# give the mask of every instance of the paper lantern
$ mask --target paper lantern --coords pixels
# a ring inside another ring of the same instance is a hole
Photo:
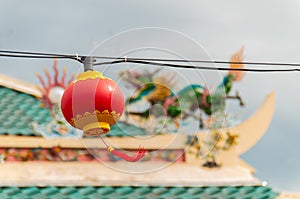
[[[120,89],[113,80],[103,76],[101,72],[93,71],[87,71],[79,74],[76,80],[67,87],[63,95],[61,103],[61,108],[64,116],[69,123],[76,128],[83,130],[85,136],[96,136],[100,134],[107,134],[110,130],[110,126],[114,125],[119,120],[124,108],[124,97]]]
[[[76,80],[67,86],[62,97],[61,104],[61,110],[66,120],[74,127],[83,130],[85,136],[100,136],[100,137],[106,146],[108,151],[115,155],[120,157],[128,161],[137,161],[143,157],[146,151],[141,147],[134,156],[130,156],[107,145],[100,135],[109,133],[110,127],[118,121],[124,110],[124,97],[121,90],[114,81],[109,78],[103,76],[101,72],[95,71],[87,71],[78,75]]]

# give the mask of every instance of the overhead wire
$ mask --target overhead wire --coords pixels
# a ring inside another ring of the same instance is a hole
[[[300,71],[300,68],[277,69],[264,69],[244,68],[234,68],[214,67],[205,66],[193,65],[184,65],[178,64],[164,63],[149,61],[134,60],[134,59],[127,58],[126,62],[124,59],[110,62],[101,62],[93,64],[95,65],[107,65],[119,63],[131,63],[148,65],[165,66],[165,67],[180,68],[193,69],[210,70],[229,71],[239,71],[258,72],[291,72]],[[236,62],[238,63],[233,62],[229,62],[233,64],[239,64],[243,62]]]
[[[73,55],[56,54],[50,53],[33,52],[23,51],[16,51],[0,50],[0,56],[3,57],[7,57],[24,58],[31,58],[33,59],[38,58],[55,59],[72,59],[80,62],[81,63],[82,63],[84,58],[83,56]]]
[[[113,60],[111,61],[95,62],[94,65],[109,65],[121,63],[129,63],[149,65],[168,67],[179,68],[193,69],[206,70],[222,70],[226,71],[231,70],[237,71],[264,72],[296,72],[300,71],[300,68],[286,68],[282,69],[274,68],[236,68],[205,66],[194,65],[193,63],[212,64],[240,64],[249,65],[272,66],[291,66],[296,67],[300,66],[300,63],[290,63],[268,62],[234,62],[226,61],[204,60],[196,60],[174,59],[148,58],[118,57],[102,56],[92,55],[88,55],[96,59],[100,59]],[[71,59],[83,63],[87,55],[79,55],[50,53],[36,52],[20,51],[0,50],[0,57],[28,58],[35,59]],[[189,63],[189,65],[185,64],[174,64],[177,63]]]
[[[195,63],[199,63],[218,64],[235,64],[254,65],[259,65],[278,66],[300,66],[300,63],[287,63],[269,62],[236,62],[224,61],[206,60],[194,60],[176,59],[170,59],[152,58],[139,58],[129,57],[131,58],[126,57],[127,60],[132,60],[151,61],[155,61],[174,62],[178,62]],[[105,59],[109,59],[124,60],[124,57],[109,57],[93,56],[94,58]]]

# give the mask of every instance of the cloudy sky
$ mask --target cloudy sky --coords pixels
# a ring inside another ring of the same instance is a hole
[[[169,44],[170,49],[185,57],[197,59],[210,57],[215,60],[226,60],[243,45],[245,49],[245,61],[283,62],[300,63],[300,11],[300,2],[296,0],[276,1],[278,0],[258,1],[188,1],[181,2],[172,0],[158,1],[77,1],[32,1],[0,0],[0,49],[75,54],[87,54],[99,44],[112,36],[135,28],[154,27],[173,30],[197,43],[201,48],[193,46],[193,42],[189,43],[180,37],[177,44],[174,39]],[[246,161],[257,169],[256,175],[261,179],[266,181],[273,187],[279,190],[300,191],[300,148],[299,141],[300,137],[299,124],[300,96],[299,92],[300,73],[271,73],[267,74],[255,73],[248,73],[243,81],[235,85],[234,89],[239,91],[246,101],[247,105],[243,112],[245,118],[253,113],[259,106],[267,94],[274,90],[276,94],[276,111],[270,127],[266,134],[255,147],[242,156]],[[29,60],[5,58],[0,58],[0,73],[5,74],[38,84],[35,76],[36,71],[42,73],[43,67],[51,66],[53,60]],[[137,38],[130,37],[126,40],[120,39],[110,43],[106,41],[104,45],[112,47],[108,49],[100,45],[97,52],[108,52],[119,57],[120,49],[129,49],[131,44],[137,41],[152,41],[153,34],[145,35],[138,34]],[[68,66],[69,70],[77,71],[81,64],[68,60],[59,62],[59,64]],[[157,38],[155,44],[168,43],[165,37]]]

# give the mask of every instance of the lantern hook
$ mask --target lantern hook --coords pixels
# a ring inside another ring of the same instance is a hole
[[[94,58],[91,56],[86,56],[88,57],[83,57],[84,72],[89,71],[93,71],[93,66]]]

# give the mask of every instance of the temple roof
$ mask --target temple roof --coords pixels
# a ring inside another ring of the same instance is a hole
[[[3,184],[4,182],[12,180],[11,176],[7,178],[2,178],[2,186],[0,189],[0,198],[9,198],[13,199],[24,198],[115,198],[237,198],[241,199],[252,198],[275,198],[280,194],[267,186],[256,186],[254,178],[249,174],[250,170],[243,174],[251,177],[248,181],[238,182],[235,184],[223,182],[232,178],[222,178],[222,175],[216,175],[222,180],[221,184],[217,184],[215,178],[198,178],[196,179],[204,182],[210,179],[214,182],[205,183],[201,186],[190,186],[186,183],[181,186],[171,185],[166,184],[161,187],[161,180],[156,180],[156,184],[140,185],[138,186],[131,184],[123,186],[119,183],[116,187],[111,184],[101,186],[97,184],[94,186],[77,186],[76,184],[60,185],[43,184],[46,186],[33,186],[38,185],[34,179],[35,184],[17,186],[21,183]],[[31,84],[5,76],[1,75],[0,76],[0,135],[11,135],[26,136],[42,136],[33,130],[32,126],[32,122],[36,122],[44,126],[52,120],[49,110],[41,107],[40,102],[36,97],[40,96],[39,91]],[[143,135],[148,134],[143,129],[123,122],[119,122],[112,127],[109,136],[129,136]],[[22,175],[18,173],[23,169],[12,169],[11,166],[19,166],[26,170],[26,164],[10,164],[4,163],[1,168],[1,175],[8,175],[9,172],[4,172],[4,170],[9,165],[9,170],[22,179],[27,179],[30,177],[22,178],[23,174],[28,174],[32,171],[39,171],[38,169],[34,169],[30,166]],[[198,177],[189,169],[184,172],[171,172],[172,175],[176,174],[178,175],[186,172],[195,177]],[[105,167],[101,170],[96,170],[90,175],[94,176],[98,172],[103,172]],[[68,172],[64,173],[64,179],[68,176],[67,173],[71,171],[68,165]],[[230,172],[223,172],[224,174],[233,174],[230,169]],[[52,164],[55,166],[60,166],[63,164]],[[191,181],[191,176],[185,179]],[[237,169],[231,168],[235,173]],[[95,176],[103,177],[104,174]],[[74,169],[77,173],[80,169]],[[43,165],[43,171],[48,171],[46,170]],[[160,178],[164,175],[158,174]],[[82,168],[82,163],[78,167]],[[88,177],[83,180],[87,181]],[[125,133],[123,129],[127,129]],[[53,168],[48,167],[53,171]],[[46,176],[45,174],[39,176]]]
[[[41,187],[34,186],[32,187],[4,187],[0,189],[0,198],[22,199],[25,198],[67,198],[71,199],[84,198],[124,198],[122,199],[131,198],[228,198],[237,198],[241,199],[252,198],[264,198],[269,199],[276,198],[279,194],[268,187],[260,186],[243,186],[233,187],[229,186],[219,187],[162,187],[156,186],[152,187],[146,186],[118,186],[114,187],[110,186],[93,187],[89,186],[85,187],[75,187],[71,186],[63,187],[55,187],[51,186]]]

